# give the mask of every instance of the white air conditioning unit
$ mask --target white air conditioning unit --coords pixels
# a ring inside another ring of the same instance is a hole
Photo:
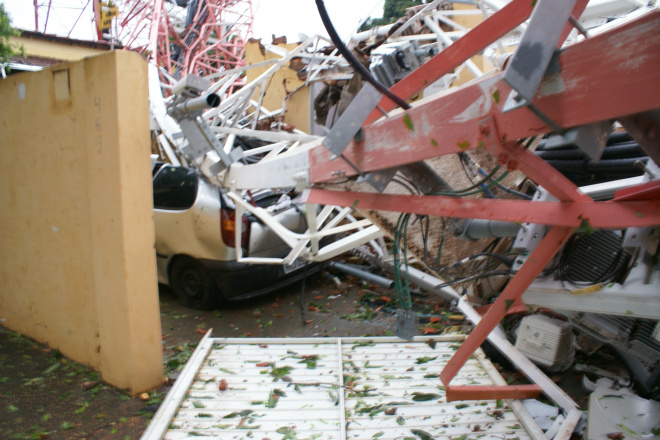
[[[574,337],[570,323],[542,315],[531,315],[522,319],[517,331],[517,337],[515,347],[533,362],[539,366],[549,371],[562,371],[570,367],[575,357]]]

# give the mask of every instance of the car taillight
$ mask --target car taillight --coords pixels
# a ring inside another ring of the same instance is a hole
[[[221,232],[222,238],[225,244],[230,247],[235,247],[235,213],[233,210],[225,209],[220,209],[221,219]],[[249,238],[250,230],[247,216],[243,216],[242,221],[241,248],[248,248],[249,244]]]

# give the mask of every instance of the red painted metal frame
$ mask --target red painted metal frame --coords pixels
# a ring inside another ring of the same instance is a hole
[[[595,228],[619,228],[648,226],[660,224],[660,199],[598,202],[593,201],[533,202],[522,200],[510,200],[463,198],[440,196],[417,196],[311,189],[306,202],[395,212],[463,218],[471,218],[544,224],[576,228],[587,224]],[[554,188],[546,187],[551,193]]]
[[[513,0],[500,10],[471,30],[464,36],[442,51],[442,53],[434,57],[394,85],[390,90],[396,95],[405,100],[410,99],[416,95],[429,84],[452,72],[457,67],[501,38],[528,19],[534,8],[534,2],[527,0]],[[388,112],[399,107],[385,95],[379,104],[379,109],[374,110],[365,123],[369,124],[383,116],[381,110]],[[578,0],[572,12],[572,16],[580,17],[589,0]],[[560,39],[560,43],[564,41],[572,29],[572,25],[567,25]]]
[[[200,0],[192,22],[195,26],[188,26],[183,32],[170,21],[167,10],[171,5],[161,0],[127,0],[122,2],[118,24],[119,34],[126,48],[149,54],[150,60],[164,69],[169,75],[180,78],[188,74],[207,76],[245,65],[244,54],[246,43],[252,35],[253,10],[251,0]],[[179,48],[179,55],[174,59],[172,51],[173,44]],[[244,80],[240,78],[234,86],[241,86]],[[163,82],[169,82],[167,77],[163,76]]]
[[[614,201],[650,200],[660,198],[660,180],[655,180],[630,188],[620,190],[615,193]]]
[[[575,229],[567,227],[553,227],[546,235],[522,266],[518,272],[510,281],[478,325],[474,329],[466,340],[455,353],[441,373],[440,378],[448,393],[448,401],[451,393],[452,400],[457,400],[479,398],[487,398],[487,392],[480,393],[480,388],[473,388],[469,391],[462,388],[456,388],[450,385],[451,381],[476,349],[485,341],[488,335],[498,324],[505,315],[508,309],[517,301],[559,250]],[[526,398],[527,394],[523,393],[521,395],[511,394],[509,398]],[[507,386],[498,387],[502,393],[510,391]],[[487,391],[492,393],[492,389]]]
[[[620,193],[617,199],[606,202],[595,202],[553,168],[515,141],[551,130],[526,108],[502,114],[503,101],[511,89],[496,75],[459,88],[438,98],[421,103],[406,112],[363,126],[363,141],[349,144],[344,153],[363,172],[375,171],[470,149],[485,148],[510,169],[520,170],[556,197],[559,202],[475,199],[434,196],[412,196],[320,190],[312,189],[307,194],[306,202],[391,211],[465,218],[476,218],[548,224],[552,227],[439,375],[446,388],[448,400],[503,398],[525,398],[538,395],[542,390],[536,385],[517,387],[454,386],[450,383],[463,365],[510,309],[518,304],[522,295],[579,226],[586,223],[595,228],[620,228],[660,224],[660,200],[657,183],[641,185]],[[561,127],[572,127],[660,108],[660,11],[655,11],[614,30],[588,39],[563,51],[560,56],[561,72],[545,79],[533,104]],[[494,23],[512,27],[529,13],[515,10],[526,3],[513,0],[511,10],[505,8],[465,36],[474,36],[461,45],[460,40],[448,48],[414,73],[411,80],[397,87],[399,96],[407,97],[423,88],[420,80],[439,77],[489,43],[489,33],[497,34]],[[332,161],[328,150],[321,146],[309,151],[311,182],[328,182],[358,173],[339,159]],[[384,100],[380,105],[387,110],[394,105]],[[578,1],[575,12],[585,3]]]
[[[559,59],[562,71],[543,81],[533,104],[560,126],[574,127],[660,108],[660,89],[657,85],[660,68],[660,11],[653,11],[634,21],[605,33],[589,38],[562,51]],[[511,140],[526,138],[549,132],[550,128],[527,109],[523,108],[502,114],[503,101],[512,89],[501,79],[501,74],[482,79],[454,90],[437,98],[422,102],[408,110],[363,127],[364,140],[358,143],[350,142],[343,155],[365,173],[480,147],[486,142],[480,129],[483,121],[490,118],[489,126],[497,126],[499,138]],[[321,146],[309,151],[310,176],[312,183],[329,182],[358,174],[340,159],[332,160],[330,151]]]
[[[482,386],[478,387],[472,386],[464,386],[458,385],[454,386],[446,387],[446,395],[447,401],[466,400],[480,400],[513,399],[526,399],[538,397],[541,393],[541,389],[535,385],[488,386]]]
[[[458,40],[389,89],[396,95],[405,100],[412,98],[428,85],[437,80],[454,69],[498,40],[528,19],[533,9],[532,1],[527,0],[513,0],[503,8],[468,32],[464,37]],[[395,103],[384,96],[378,107],[388,112],[398,107]],[[383,115],[379,110],[374,110],[367,120],[366,124],[374,121]]]

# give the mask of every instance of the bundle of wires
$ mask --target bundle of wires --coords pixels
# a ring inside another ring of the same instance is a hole
[[[488,174],[471,156],[464,152],[458,154],[464,172],[467,178],[474,184],[474,179],[479,176],[488,176]],[[496,185],[497,188],[505,192],[526,200],[530,200],[533,198],[528,195],[512,189],[498,182]],[[489,198],[497,198],[497,196],[487,188],[484,188],[484,194]],[[484,187],[485,183],[480,186]]]
[[[481,253],[462,260],[459,264],[469,261],[473,264],[474,274],[455,278],[449,275],[449,269],[458,265],[443,266],[440,261],[445,240],[446,220],[441,217],[442,229],[437,251],[435,258],[431,257],[428,245],[429,229],[429,218],[425,216],[418,216],[424,245],[424,264],[450,281],[438,287],[443,287],[487,277],[509,274],[509,271],[494,271],[492,265],[498,266],[502,259],[500,255],[488,252],[491,246],[495,246],[498,240],[494,241]],[[411,300],[408,279],[408,257],[407,253],[408,233],[408,228],[412,214],[401,214],[394,229],[394,243],[393,247],[394,267],[394,277],[395,289],[399,295],[402,307],[407,308],[411,307]],[[494,186],[499,184],[508,174],[506,170],[496,177],[500,168],[499,164],[482,179],[463,189],[459,190],[439,191],[428,195],[433,195],[453,197],[462,197],[480,194],[484,193]],[[415,193],[413,182],[402,182],[398,179],[394,181],[407,188],[411,193]],[[486,259],[484,266],[474,265],[478,260]],[[479,273],[475,272],[484,268],[487,272]],[[506,261],[512,263],[512,258]]]
[[[412,307],[408,283],[407,232],[411,214],[402,214],[399,218],[394,233],[394,247],[393,245],[395,287],[400,296],[402,307],[407,308]],[[409,109],[410,105],[403,99],[392,92],[377,81],[340,39],[327,13],[323,0],[316,0],[318,10],[323,23],[331,39],[341,54],[358,73],[378,90],[403,109]],[[456,191],[441,191],[430,195],[437,195],[455,197],[463,197],[483,193],[489,196],[491,186],[499,185],[509,172],[506,171],[496,179],[492,178],[498,170],[498,165],[480,181],[465,189]],[[421,217],[420,225],[426,223],[426,231],[422,228],[422,232],[424,239],[424,259],[427,260],[428,218]],[[429,266],[441,273],[440,262],[440,257],[444,240],[444,218],[443,221],[443,232],[435,264]],[[413,193],[415,188],[412,182],[403,183],[400,179],[395,181],[407,188]],[[405,276],[402,276],[401,269],[402,262],[405,268]],[[531,143],[531,139],[526,146],[527,148]],[[400,260],[403,254],[403,261]],[[455,280],[451,282],[459,282]]]

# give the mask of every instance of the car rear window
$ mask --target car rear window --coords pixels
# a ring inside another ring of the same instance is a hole
[[[183,210],[188,209],[194,204],[196,198],[198,187],[198,177],[194,171],[183,167],[167,166],[163,166],[157,173],[153,180],[153,186],[154,208],[161,209]]]

